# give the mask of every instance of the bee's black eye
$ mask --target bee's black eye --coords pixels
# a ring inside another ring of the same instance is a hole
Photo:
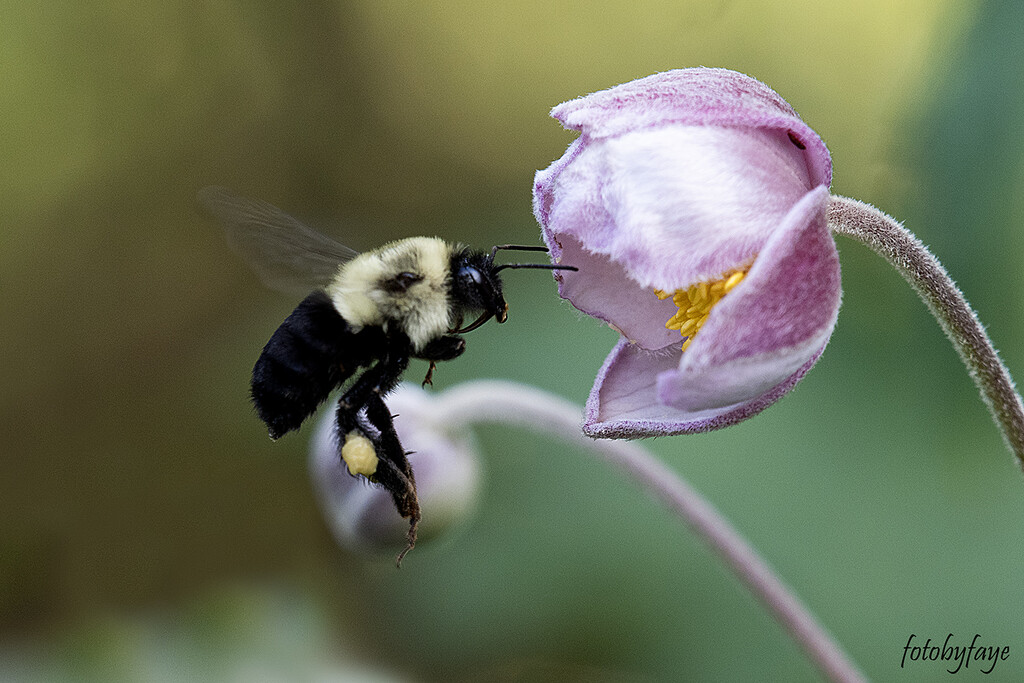
[[[476,267],[469,266],[461,268],[459,275],[473,285],[478,286],[482,285],[483,278],[479,270]]]
[[[421,275],[410,272],[401,272],[395,276],[384,280],[381,284],[382,289],[390,293],[399,293],[407,291],[409,287],[423,279]]]

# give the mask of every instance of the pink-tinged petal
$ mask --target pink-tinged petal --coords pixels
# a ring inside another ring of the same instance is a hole
[[[649,287],[641,287],[621,266],[606,256],[589,252],[574,237],[560,236],[558,245],[564,262],[581,268],[578,272],[564,272],[557,275],[559,295],[571,302],[574,307],[586,314],[606,322],[630,341],[648,349],[660,349],[671,345],[679,346],[680,338],[678,331],[667,330],[664,323],[676,313],[677,309],[671,300],[658,300]]]
[[[583,148],[583,140],[579,138],[571,143],[564,154],[545,169],[536,171],[534,181],[533,206],[534,213],[539,223],[544,227],[546,233],[549,222],[550,205],[553,198],[553,185],[555,180],[575,159]],[[549,244],[552,259],[556,261],[561,257],[557,244]]]
[[[829,194],[825,188],[817,188],[797,203],[754,263],[744,280],[714,307],[707,321],[686,352],[678,369],[659,374],[656,392],[660,401],[686,411],[712,410],[749,400],[773,388],[797,371],[827,343],[836,322],[841,295],[838,253],[827,227],[826,216]]]
[[[770,88],[758,80],[731,70],[715,68],[692,68],[667,71],[588,95],[556,106],[551,114],[567,128],[581,131],[586,138],[593,139],[618,136],[628,132],[670,124],[679,124],[712,127],[744,127],[778,130],[784,135],[791,134],[803,148],[813,185],[829,185],[831,181],[831,161],[826,147],[816,133],[802,121],[789,104]]]
[[[569,263],[561,248],[568,236],[585,245],[586,252],[571,261],[580,271],[563,274],[563,286],[579,279],[575,289],[589,288],[599,269],[591,269],[590,257],[611,256],[639,286],[669,291],[714,278],[757,255],[793,205],[812,188],[801,154],[788,138],[772,131],[666,126],[594,143],[570,151],[573,160],[557,174],[544,175],[538,183],[537,205],[546,240],[556,259]],[[622,328],[630,338],[643,338],[643,332]],[[632,307],[633,302],[622,299],[619,304]]]
[[[678,366],[682,351],[679,347],[657,351],[647,351],[623,338],[617,343],[599,371],[585,409],[584,432],[593,436],[608,436],[602,431],[621,423],[632,423],[635,430],[643,431],[644,427],[662,422],[678,420],[681,416],[680,410],[660,403],[656,394],[656,378],[660,373],[675,370]]]
[[[698,433],[727,427],[752,417],[771,405],[793,388],[814,365],[824,350],[824,345],[798,370],[779,384],[751,400],[719,408],[700,411],[687,411],[661,403],[658,399],[654,381],[656,375],[673,370],[681,353],[647,351],[622,339],[607,358],[599,373],[586,406],[583,433],[594,438],[640,438]]]

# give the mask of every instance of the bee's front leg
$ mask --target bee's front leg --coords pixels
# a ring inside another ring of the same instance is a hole
[[[428,371],[421,385],[432,384],[432,377],[438,361],[447,361],[459,357],[465,350],[465,341],[460,335],[449,334],[437,338],[428,343],[415,357],[421,359],[430,361]]]

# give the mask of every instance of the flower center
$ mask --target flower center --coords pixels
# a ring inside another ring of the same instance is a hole
[[[692,342],[696,334],[705,323],[713,306],[742,281],[751,266],[747,264],[744,268],[731,270],[720,279],[691,285],[688,289],[680,289],[670,293],[655,288],[654,293],[661,301],[670,297],[679,310],[664,324],[667,329],[679,330],[686,339],[682,346],[684,352]]]

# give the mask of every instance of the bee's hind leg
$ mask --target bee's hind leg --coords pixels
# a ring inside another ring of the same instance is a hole
[[[362,409],[369,406],[371,399],[375,397],[379,399],[395,386],[409,361],[407,356],[387,356],[372,367],[361,374],[339,400],[336,414],[339,436],[343,437],[354,429],[366,434],[359,423],[358,416]],[[380,427],[371,420],[371,424],[383,433]]]
[[[421,516],[414,475],[405,451],[394,428],[393,417],[383,399],[375,393],[366,404],[366,418],[379,432],[377,447],[380,460],[376,476],[377,481],[390,492],[400,514],[410,521],[407,546],[398,557],[399,564],[406,553],[415,545],[417,528]]]
[[[382,396],[391,390],[408,364],[408,358],[404,356],[392,356],[383,359],[361,375],[339,400],[336,417],[340,442],[344,444],[348,435],[355,431],[370,440],[378,457],[376,469],[370,478],[390,492],[401,517],[411,520],[407,548],[399,555],[398,562],[415,544],[417,526],[420,519],[420,511],[413,472],[394,427],[392,416]],[[365,408],[365,420],[375,429],[376,434],[360,423],[359,414]]]
[[[402,472],[410,481],[414,481],[413,471],[407,460],[407,453],[401,443],[393,423],[393,416],[382,398],[374,394],[369,400],[366,407],[366,420],[380,433],[376,443],[380,455],[397,465]]]

